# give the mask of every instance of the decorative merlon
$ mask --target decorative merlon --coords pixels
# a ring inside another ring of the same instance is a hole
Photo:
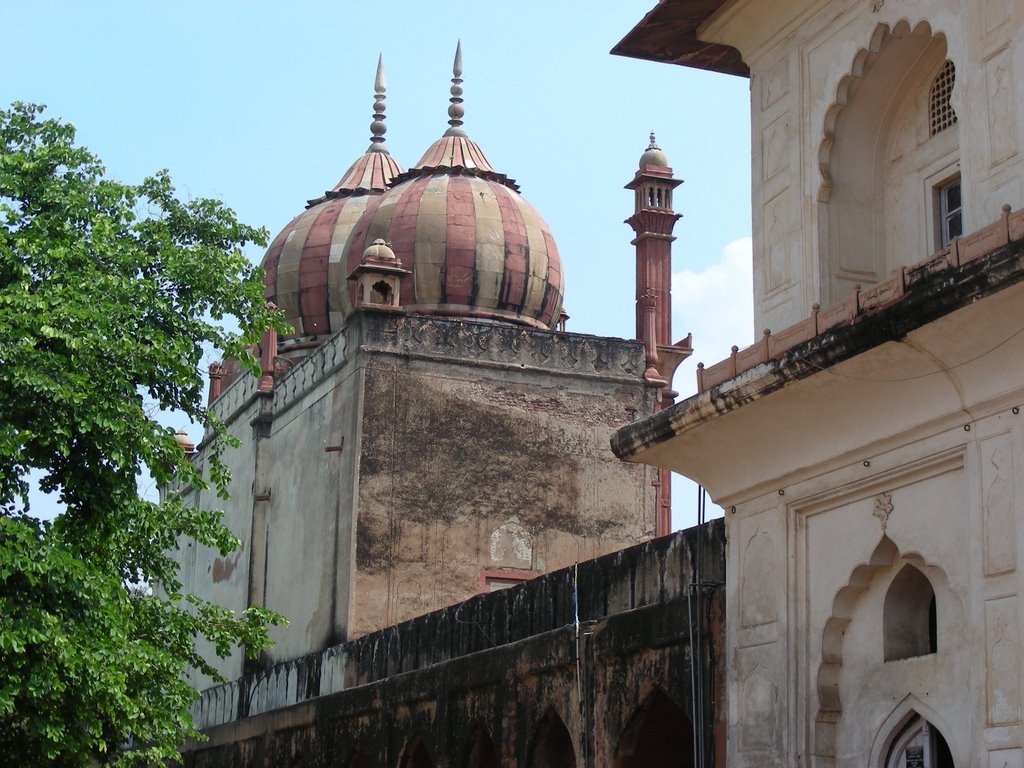
[[[740,374],[768,361],[781,359],[787,351],[834,328],[856,322],[859,317],[871,314],[900,302],[914,287],[932,274],[968,264],[1009,243],[1024,240],[1024,209],[1011,213],[1010,205],[1003,205],[1001,217],[991,224],[964,237],[955,239],[946,247],[928,258],[899,270],[888,279],[867,287],[856,286],[847,299],[824,309],[814,303],[810,317],[775,334],[766,328],[760,340],[742,350],[734,345],[728,358],[708,367],[700,362],[697,367],[697,387],[699,392],[710,389]]]

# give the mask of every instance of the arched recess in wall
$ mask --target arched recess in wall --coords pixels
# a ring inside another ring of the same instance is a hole
[[[923,577],[926,571],[933,579],[925,579],[928,590],[933,590],[933,582],[948,592],[945,576],[941,569],[927,564],[917,555],[902,555],[893,541],[884,534],[867,561],[854,568],[846,585],[839,590],[834,598],[831,613],[822,630],[821,652],[822,656],[816,679],[818,698],[818,709],[815,721],[815,741],[817,754],[823,757],[834,757],[836,734],[843,712],[839,682],[843,664],[843,640],[859,602],[871,587],[872,581],[884,571],[900,568],[892,583],[896,583],[908,565]],[[912,573],[907,571],[907,578],[912,578]]]
[[[934,589],[926,576],[913,565],[906,564],[891,583],[885,597],[883,612],[883,645],[885,662],[920,656],[936,652],[938,644],[937,631],[937,609]]]
[[[535,727],[526,768],[576,768],[577,764],[576,752],[572,738],[563,720],[553,709],[549,709]]]
[[[369,758],[363,750],[357,746],[353,748],[348,758],[344,763],[344,768],[372,768]]]
[[[468,740],[464,765],[468,768],[499,768],[500,762],[492,738],[486,729],[479,723],[475,723]]]
[[[432,761],[429,753],[426,747],[420,738],[415,737],[407,743],[397,768],[432,768]]]
[[[908,696],[899,703],[885,720],[880,728],[872,746],[868,765],[884,768],[905,768],[909,765],[922,765],[931,768],[955,768],[952,751],[942,732],[946,728],[927,704],[912,696]]]
[[[619,739],[612,768],[688,768],[693,765],[692,724],[684,711],[671,697],[656,687],[640,705],[630,719]]]
[[[846,298],[857,284],[868,285],[888,278],[895,269],[920,261],[941,247],[937,208],[939,190],[959,173],[959,134],[955,119],[942,124],[947,129],[933,132],[930,120],[932,87],[947,61],[946,38],[924,21],[913,26],[902,20],[894,26],[878,25],[867,47],[856,53],[849,73],[838,84],[835,101],[826,113],[823,139],[819,148],[819,262],[822,306],[826,306]]]

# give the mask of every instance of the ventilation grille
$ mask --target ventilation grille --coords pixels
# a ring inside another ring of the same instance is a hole
[[[952,61],[947,60],[936,77],[931,87],[929,112],[930,136],[935,135],[955,124],[958,118],[950,102],[955,80],[955,67]]]

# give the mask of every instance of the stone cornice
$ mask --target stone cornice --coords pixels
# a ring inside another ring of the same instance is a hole
[[[764,398],[892,341],[897,341],[937,320],[1024,281],[1024,236],[1024,230],[1011,227],[1007,244],[967,258],[961,253],[958,259],[945,251],[924,264],[909,268],[902,293],[870,307],[860,304],[850,318],[816,334],[794,339],[771,358],[770,337],[765,336],[763,357],[743,366],[744,351],[740,351],[736,374],[665,410],[621,428],[612,438],[612,450],[621,459],[659,463],[664,459],[666,443],[698,427]],[[652,450],[660,456],[658,461],[647,456]]]
[[[638,382],[644,369],[644,353],[641,345],[635,341],[570,333],[536,330],[504,323],[489,323],[415,315],[387,316],[377,313],[366,312],[361,314],[360,348],[366,351],[388,353],[441,361],[547,371],[558,374]]]

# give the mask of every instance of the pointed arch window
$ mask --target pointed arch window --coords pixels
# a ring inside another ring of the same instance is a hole
[[[474,727],[470,737],[466,755],[465,768],[499,768],[500,762],[492,739],[484,727],[478,723]]]

